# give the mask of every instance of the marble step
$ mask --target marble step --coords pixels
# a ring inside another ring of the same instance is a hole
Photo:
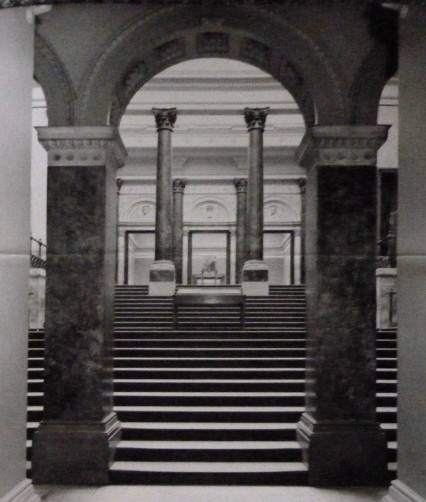
[[[118,484],[140,484],[185,485],[293,485],[306,485],[308,479],[306,467],[300,462],[258,462],[166,462],[117,462],[112,463],[110,474],[111,482]]]

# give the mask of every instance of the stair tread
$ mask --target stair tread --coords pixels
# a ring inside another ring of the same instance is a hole
[[[147,462],[141,461],[137,462],[114,461],[110,469],[114,471],[128,470],[126,471],[153,472],[222,472],[226,473],[235,472],[290,472],[299,471],[306,472],[308,468],[301,462],[197,462]]]
[[[117,448],[129,448],[152,449],[197,449],[205,450],[230,449],[234,450],[241,449],[247,450],[254,449],[295,449],[300,450],[301,448],[297,441],[210,441],[196,441],[156,440],[122,440],[118,443]]]

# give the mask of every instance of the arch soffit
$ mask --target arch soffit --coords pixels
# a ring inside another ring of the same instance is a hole
[[[75,111],[76,93],[70,77],[66,70],[64,65],[54,50],[44,38],[36,33],[34,42],[35,46],[34,57],[34,79],[41,85],[46,99],[48,120],[50,126],[64,126],[73,125],[75,121]]]
[[[82,87],[76,120],[81,124],[103,124],[108,120],[117,125],[127,105],[139,88],[156,74],[169,67],[180,62],[201,57],[221,57],[234,59],[252,64],[269,73],[280,82],[292,93],[304,116],[307,125],[312,125],[315,120],[319,123],[343,123],[347,120],[343,84],[324,53],[306,33],[284,19],[257,6],[240,6],[222,7],[220,20],[205,20],[198,11],[187,6],[172,6],[161,8],[134,21],[113,38],[87,76]]]

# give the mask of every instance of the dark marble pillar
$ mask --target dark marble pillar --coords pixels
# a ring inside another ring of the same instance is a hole
[[[316,126],[307,131],[298,152],[298,160],[308,171],[306,190],[306,222],[307,363],[306,410],[298,425],[298,438],[304,449],[304,457],[309,466],[309,482],[314,485],[365,485],[381,483],[386,479],[386,439],[376,420],[376,368],[375,357],[376,321],[375,294],[376,186],[376,153],[387,137],[387,126]]]
[[[236,227],[236,264],[235,266],[236,270],[235,274],[236,280],[236,284],[240,284],[242,280],[242,271],[245,259],[245,235],[247,195],[247,178],[235,178],[234,183],[237,193]]]
[[[301,284],[304,284],[306,280],[306,267],[305,262],[306,248],[305,244],[306,234],[306,178],[299,178],[298,183],[300,188],[301,202],[301,213],[300,248],[300,280]]]
[[[186,179],[175,179],[173,182],[173,210],[174,218],[173,235],[174,243],[173,247],[174,257],[174,261],[176,272],[176,284],[182,284],[183,256],[183,199],[184,191],[187,181]]]
[[[177,113],[175,108],[169,109],[158,109],[154,108],[153,111],[155,117],[158,134],[157,165],[156,208],[155,249],[155,260],[173,260],[173,218],[172,195],[172,167],[171,136],[176,119]]]
[[[243,111],[249,134],[248,166],[247,201],[246,226],[246,260],[263,260],[263,193],[264,189],[263,184],[263,133],[267,115],[269,108],[247,108]]]
[[[32,459],[33,479],[35,483],[60,484],[106,484],[109,480],[108,472],[115,445],[120,435],[120,426],[113,409],[113,368],[112,359],[113,337],[113,310],[116,251],[116,170],[124,161],[125,150],[114,127],[47,127],[38,129],[39,139],[48,152],[47,255],[45,348],[44,417],[34,437]]]

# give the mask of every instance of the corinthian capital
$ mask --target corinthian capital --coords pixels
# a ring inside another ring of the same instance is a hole
[[[238,193],[247,191],[247,179],[245,178],[234,178],[233,182],[235,186]]]
[[[244,115],[248,130],[249,131],[253,129],[259,129],[263,131],[265,126],[266,118],[269,110],[269,106],[265,108],[244,108]]]
[[[187,182],[188,181],[184,178],[180,178],[178,179],[174,179],[173,182],[173,192],[178,192],[183,193]]]
[[[177,117],[177,109],[175,108],[162,109],[158,108],[152,108],[155,118],[157,129],[158,131],[162,129],[167,129],[172,131]]]

